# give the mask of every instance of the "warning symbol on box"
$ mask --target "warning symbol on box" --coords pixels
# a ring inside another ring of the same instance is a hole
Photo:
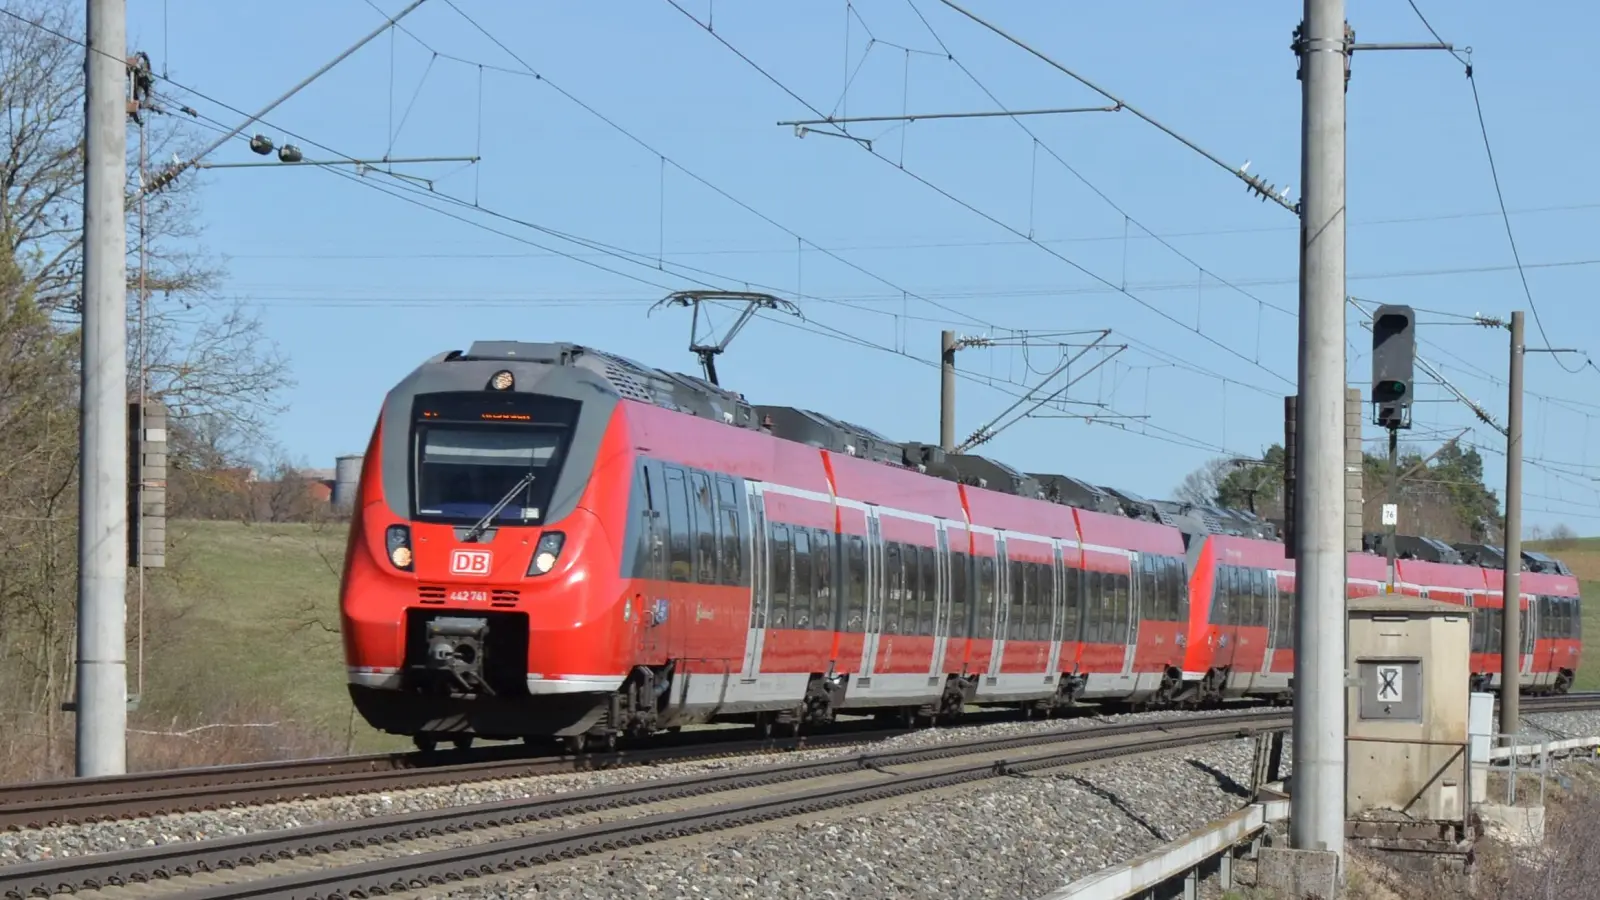
[[[1379,680],[1377,695],[1379,701],[1388,703],[1399,702],[1403,697],[1402,680],[1402,670],[1400,666],[1380,666],[1375,669]]]

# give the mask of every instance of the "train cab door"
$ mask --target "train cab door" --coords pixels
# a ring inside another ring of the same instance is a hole
[[[1537,609],[1534,619],[1535,639],[1532,645],[1535,654],[1535,658],[1531,667],[1543,683],[1549,683],[1559,668],[1557,657],[1557,641],[1553,639],[1557,631],[1555,624],[1558,620],[1557,616],[1556,601],[1545,595],[1534,595],[1529,603]],[[1540,642],[1543,638],[1542,649]]]
[[[741,678],[746,684],[756,681],[759,675],[770,601],[767,535],[762,488],[758,482],[746,481],[749,491],[747,495],[750,551],[751,594],[749,622]]]
[[[876,507],[868,506],[867,513],[866,591],[866,608],[863,622],[864,636],[859,678],[869,686],[874,669],[883,622],[884,591],[883,580],[883,556],[884,550],[880,522]]]
[[[641,527],[644,542],[643,593],[637,612],[641,620],[639,635],[639,651],[646,665],[664,663],[667,647],[665,627],[669,607],[667,554],[668,500],[662,468],[653,463],[646,463],[641,469],[645,499]]]

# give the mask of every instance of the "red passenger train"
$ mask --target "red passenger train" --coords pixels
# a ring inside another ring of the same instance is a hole
[[[365,457],[341,585],[341,620],[352,699],[369,724],[419,742],[547,736],[608,739],[719,719],[791,727],[845,713],[948,720],[972,703],[1048,711],[1085,700],[1145,704],[1200,704],[1235,697],[1291,697],[1294,568],[1269,524],[1247,513],[1151,501],[1058,475],[1026,475],[991,459],[892,442],[864,428],[793,408],[760,407],[698,378],[653,370],[602,351],[570,344],[483,342],[430,359],[389,392]],[[1472,608],[1474,681],[1497,687],[1501,576],[1489,547],[1457,548],[1411,538],[1398,565],[1397,590]],[[1578,584],[1557,561],[1527,553],[1536,570],[1523,577],[1524,689],[1561,691],[1569,686],[1580,655]],[[1350,555],[1350,597],[1379,593],[1388,579],[1385,560],[1364,552]]]

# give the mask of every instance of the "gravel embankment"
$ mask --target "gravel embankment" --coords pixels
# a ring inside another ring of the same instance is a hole
[[[214,838],[335,821],[352,821],[393,814],[488,803],[712,771],[782,762],[810,760],[858,754],[864,750],[844,747],[584,773],[546,776],[434,788],[425,788],[152,817],[114,822],[0,833],[0,865]],[[1058,730],[1080,730],[1131,721],[1152,721],[1195,717],[1195,713],[1159,712],[1144,714],[1012,723],[920,731],[870,746],[869,751],[903,749],[971,739]]]
[[[1525,713],[1521,718],[1525,734],[1524,741],[1538,741],[1561,740],[1580,737],[1600,736],[1600,711],[1583,711],[1555,713]]]
[[[734,897],[793,898],[1024,898],[1045,894],[1067,882],[1156,847],[1238,807],[1248,786],[1254,742],[1233,739],[1197,748],[1090,766],[1058,774],[1005,779],[941,797],[926,796],[722,837],[708,836],[687,844],[601,857],[541,870],[506,881],[465,886],[448,896],[460,900],[509,897],[566,900],[643,897],[652,900],[717,900]]]

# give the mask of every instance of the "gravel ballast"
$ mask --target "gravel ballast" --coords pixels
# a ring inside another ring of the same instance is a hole
[[[1188,719],[1219,713],[1166,712],[1079,718],[923,730],[873,744],[546,776],[260,805],[247,807],[165,815],[120,821],[0,833],[0,865],[200,840],[339,821],[353,821],[401,813],[473,805],[555,794],[582,789],[783,762],[812,760],[1054,730],[1075,731],[1128,722]]]
[[[925,796],[724,837],[709,836],[687,844],[601,857],[531,872],[500,883],[465,886],[448,896],[461,900],[514,897],[584,900],[637,897],[708,900],[752,896],[767,898],[1031,897],[1177,838],[1190,829],[1237,809],[1245,800],[1254,745],[1250,740],[1229,739],[1200,747],[1021,778],[1006,778],[942,796]]]
[[[1199,747],[1042,774],[993,780],[938,796],[918,795],[859,808],[534,869],[504,880],[464,884],[449,896],[464,900],[506,897],[559,898],[625,898],[718,900],[725,897],[1034,897],[1150,850],[1242,806],[1250,778],[1253,741],[1230,739]],[[525,797],[768,763],[855,755],[865,749],[859,746],[474,784],[156,817],[150,819],[0,834],[0,864],[81,854]],[[1196,714],[1167,712],[921,731],[865,748],[878,751],[1054,730],[1078,731],[1124,722],[1196,718]],[[1527,714],[1524,725],[1548,739],[1600,735],[1600,712]]]

